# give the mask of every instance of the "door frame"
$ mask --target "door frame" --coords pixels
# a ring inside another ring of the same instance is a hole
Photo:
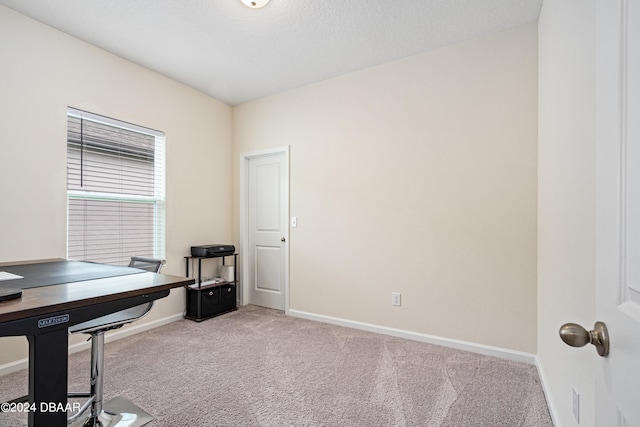
[[[240,304],[243,306],[248,304],[248,294],[249,296],[248,283],[244,278],[248,277],[249,266],[247,261],[249,258],[249,233],[248,229],[249,213],[249,163],[252,159],[280,154],[284,154],[285,160],[284,177],[285,181],[284,208],[284,213],[287,225],[284,231],[285,235],[284,256],[284,304],[285,314],[289,313],[289,219],[289,207],[290,165],[289,146],[283,146],[262,150],[249,152],[240,154],[240,284]]]

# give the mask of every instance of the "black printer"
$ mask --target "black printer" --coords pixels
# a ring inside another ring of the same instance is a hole
[[[191,255],[194,257],[204,257],[208,258],[226,256],[234,254],[235,250],[235,246],[227,244],[212,244],[210,245],[191,246]]]

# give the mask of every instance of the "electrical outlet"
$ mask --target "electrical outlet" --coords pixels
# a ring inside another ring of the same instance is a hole
[[[392,293],[392,302],[391,302],[393,306],[401,306],[401,294],[396,292]]]
[[[573,389],[573,414],[575,419],[578,424],[580,423],[580,396],[578,392],[576,390],[574,386]]]

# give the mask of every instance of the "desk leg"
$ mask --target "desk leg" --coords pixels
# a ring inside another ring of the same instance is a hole
[[[68,332],[65,327],[55,331],[34,336],[28,336],[29,346],[29,403],[35,403],[35,411],[29,412],[28,423],[29,427],[36,427],[45,426],[49,427],[66,426],[67,414],[63,408],[67,405],[68,367]]]

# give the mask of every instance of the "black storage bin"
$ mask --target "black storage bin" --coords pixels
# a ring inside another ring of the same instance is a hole
[[[236,288],[235,284],[224,284],[218,286],[204,287],[200,289],[190,287],[187,290],[187,312],[185,317],[198,321],[203,320],[238,309],[236,308]]]

